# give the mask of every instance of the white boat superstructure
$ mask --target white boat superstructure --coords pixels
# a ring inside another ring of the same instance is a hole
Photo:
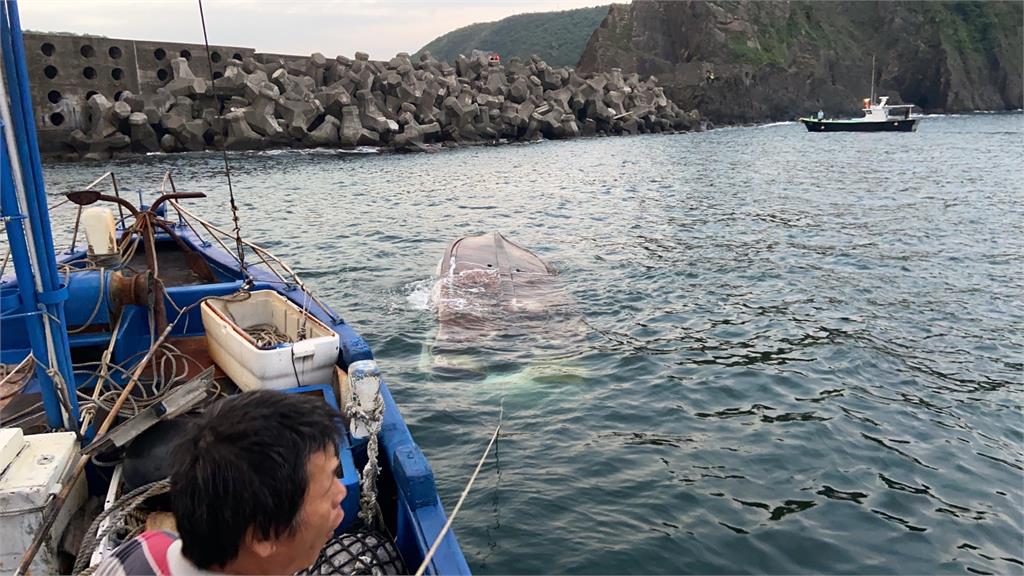
[[[864,106],[863,111],[865,115],[863,121],[878,122],[883,122],[895,120],[906,120],[911,118],[912,110],[914,106],[912,104],[888,105],[889,96],[880,96],[876,102],[872,102],[870,98],[864,100]]]

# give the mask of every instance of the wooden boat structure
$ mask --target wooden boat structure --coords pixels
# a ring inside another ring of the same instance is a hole
[[[10,252],[2,267],[11,262],[14,273],[0,279],[0,518],[0,573],[89,573],[107,552],[148,526],[166,526],[169,518],[158,497],[161,478],[151,463],[168,452],[176,437],[178,417],[201,409],[222,396],[268,387],[291,393],[315,395],[340,411],[348,425],[338,436],[339,456],[348,493],[337,537],[356,531],[372,531],[397,562],[381,572],[422,569],[431,574],[469,574],[469,569],[438,495],[431,467],[412,437],[366,341],[300,279],[288,265],[238,232],[216,227],[190,209],[189,201],[205,194],[178,190],[170,173],[154,184],[145,209],[123,199],[113,172],[64,197],[78,207],[71,249],[54,250],[37,144],[16,1],[2,2],[4,92],[0,96],[5,136],[2,158],[2,206]],[[335,574],[328,548],[312,571]],[[361,506],[360,494],[376,495]]]

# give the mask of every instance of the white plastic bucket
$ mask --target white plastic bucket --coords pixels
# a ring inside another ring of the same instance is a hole
[[[248,299],[236,301],[216,299],[205,300],[201,306],[201,313],[210,355],[214,362],[241,390],[276,389],[331,383],[339,351],[339,335],[290,301],[273,290],[253,291]],[[259,325],[270,325],[293,341],[271,349],[261,349],[245,330]],[[298,341],[298,332],[305,325],[306,337]]]

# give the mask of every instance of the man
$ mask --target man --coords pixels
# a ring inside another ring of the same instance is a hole
[[[336,441],[340,428],[339,415],[319,398],[264,390],[239,394],[214,404],[192,427],[173,452],[172,507],[180,537],[165,531],[147,532],[119,547],[101,563],[96,573],[100,576],[214,574],[291,574],[312,564],[343,517],[341,503],[347,493],[341,481]]]

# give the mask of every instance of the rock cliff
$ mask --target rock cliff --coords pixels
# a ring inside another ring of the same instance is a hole
[[[635,0],[631,5],[613,5],[585,48],[578,66],[581,72],[615,68],[657,77],[667,95],[683,108],[698,108],[702,116],[720,124],[792,119],[822,109],[829,115],[853,115],[870,91],[872,54],[877,57],[876,94],[891,96],[893,102],[914,103],[926,112],[1017,109],[1023,106],[1022,81],[1024,74],[1024,2],[973,2],[663,1]]]

